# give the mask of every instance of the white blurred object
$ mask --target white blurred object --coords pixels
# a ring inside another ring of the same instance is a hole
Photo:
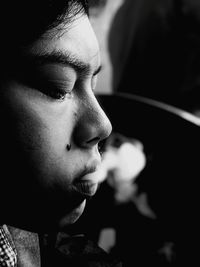
[[[116,232],[114,228],[105,228],[103,229],[102,229],[100,233],[98,245],[102,248],[107,252],[109,253],[112,248],[116,245]]]
[[[144,167],[146,163],[146,158],[142,150],[137,146],[133,144],[126,142],[121,145],[118,151],[117,156],[117,172],[115,172],[116,176],[116,180],[121,181],[121,180],[126,181],[133,180],[139,174]]]
[[[145,167],[146,163],[146,157],[143,151],[143,147],[141,143],[138,141],[133,143],[129,142],[125,142],[118,148],[111,146],[109,146],[104,154],[102,162],[100,171],[101,171],[101,182],[107,178],[108,174],[108,172],[113,171],[114,175],[113,179],[115,183],[127,182],[129,181],[133,182],[134,180],[143,169]]]
[[[132,139],[128,139],[120,135],[120,140],[123,140],[121,146],[117,147],[111,144],[107,145],[106,151],[103,156],[100,172],[100,182],[102,182],[106,179],[110,186],[114,188],[114,197],[117,204],[119,204],[131,201],[134,202],[139,212],[145,216],[154,219],[157,217],[151,208],[148,203],[148,197],[146,193],[142,193],[138,194],[138,187],[135,181],[138,176],[145,167],[147,162],[146,156],[144,152],[143,145],[139,140]]]

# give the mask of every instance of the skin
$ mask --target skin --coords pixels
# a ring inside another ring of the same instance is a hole
[[[28,47],[23,48],[19,66],[10,67],[13,74],[11,79],[4,81],[1,85],[1,122],[4,129],[1,134],[2,145],[1,162],[3,175],[2,184],[3,192],[9,192],[12,197],[8,198],[2,210],[3,216],[7,220],[3,223],[34,231],[53,231],[57,229],[63,229],[77,220],[84,210],[86,199],[96,193],[98,182],[98,168],[101,162],[101,158],[98,148],[98,143],[110,135],[112,125],[97,101],[93,91],[96,82],[97,74],[100,64],[99,49],[97,41],[87,16],[80,13],[70,25],[61,25],[63,30],[53,29],[47,32],[39,39]],[[58,62],[54,59],[39,63],[34,60],[38,55],[58,53],[63,56],[67,53],[77,60],[82,62],[82,70],[70,62],[70,64]],[[87,70],[83,71],[83,66],[87,64]],[[71,144],[71,150],[67,149],[67,144]],[[2,200],[6,196],[2,194]]]

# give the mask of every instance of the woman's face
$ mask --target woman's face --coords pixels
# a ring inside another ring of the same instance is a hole
[[[1,200],[8,199],[4,204],[3,212],[6,223],[30,229],[52,229],[56,227],[62,228],[76,221],[83,211],[86,199],[95,193],[98,183],[98,169],[101,159],[98,149],[98,143],[109,135],[111,131],[111,124],[95,98],[93,91],[100,67],[99,48],[87,16],[83,15],[77,17],[70,25],[64,27],[61,31],[51,30],[45,34],[36,42],[23,50],[19,64],[13,63],[16,67],[11,67],[12,79],[4,82],[1,87],[1,124],[2,131],[1,135],[2,145],[1,161],[3,174],[1,179],[3,192]],[[71,149],[67,149],[70,143]]]

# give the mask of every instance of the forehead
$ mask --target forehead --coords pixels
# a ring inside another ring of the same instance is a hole
[[[88,18],[86,15],[79,15],[68,25],[59,25],[59,30],[58,28],[52,29],[47,32],[38,40],[32,45],[30,50],[32,54],[37,54],[50,53],[53,51],[57,51],[70,54],[82,61],[88,64],[94,65],[94,67],[98,66],[100,63],[99,46],[95,35]]]

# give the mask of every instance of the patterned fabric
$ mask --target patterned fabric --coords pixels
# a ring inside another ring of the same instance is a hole
[[[9,240],[9,239],[6,234],[4,227],[1,226],[0,229],[0,266],[5,267],[17,267],[17,254],[16,250]]]

